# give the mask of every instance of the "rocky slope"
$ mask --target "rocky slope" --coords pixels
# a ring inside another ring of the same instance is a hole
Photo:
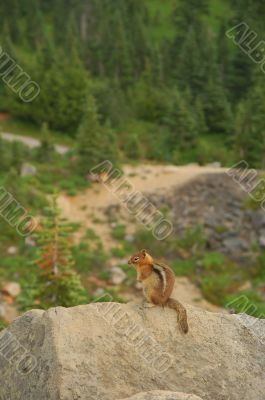
[[[158,195],[157,193],[149,196],[150,200],[159,208],[166,206],[169,210],[169,216],[174,226],[174,231],[177,236],[181,236],[186,229],[200,224],[204,229],[207,239],[207,243],[209,250],[218,251],[243,264],[252,259],[252,247],[254,243],[264,248],[265,246],[265,213],[262,209],[252,210],[246,207],[248,196],[237,183],[232,180],[226,173],[219,172],[215,173],[202,175],[180,187],[177,187],[163,194]]]
[[[98,303],[67,309],[60,307],[51,309],[46,312],[38,310],[31,311],[14,321],[12,325],[0,334],[0,398],[16,400],[111,400],[125,399],[136,394],[131,400],[143,400],[193,399],[192,394],[206,400],[264,400],[265,386],[265,321],[247,317],[211,313],[187,305],[190,330],[184,337],[177,328],[176,316],[173,310],[159,308],[145,309],[139,304]],[[153,396],[148,392],[163,391]],[[180,398],[179,392],[189,394]]]

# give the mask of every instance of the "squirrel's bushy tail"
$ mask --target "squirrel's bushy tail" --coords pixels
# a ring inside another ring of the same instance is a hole
[[[189,327],[188,328],[187,314],[186,310],[182,304],[176,300],[171,298],[169,298],[166,303],[165,305],[170,308],[175,310],[177,313],[178,322],[181,330],[184,334],[188,333]]]

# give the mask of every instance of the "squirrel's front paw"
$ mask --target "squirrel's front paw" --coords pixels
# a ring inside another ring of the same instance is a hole
[[[155,304],[147,302],[144,302],[143,305],[144,308],[150,308],[155,307]]]

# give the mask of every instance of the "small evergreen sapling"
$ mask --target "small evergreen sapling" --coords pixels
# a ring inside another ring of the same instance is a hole
[[[39,298],[41,307],[46,308],[57,305],[68,307],[86,303],[88,300],[86,292],[81,283],[79,275],[74,270],[74,264],[72,256],[70,236],[74,229],[61,218],[59,209],[54,198],[52,206],[46,209],[46,216],[40,224],[40,228],[36,234],[36,238],[38,247],[35,263],[40,269],[39,277],[40,285]]]

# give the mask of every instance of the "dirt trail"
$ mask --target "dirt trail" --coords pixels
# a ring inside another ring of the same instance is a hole
[[[26,146],[30,148],[35,148],[40,146],[41,145],[41,141],[39,139],[33,138],[29,136],[19,135],[7,132],[2,132],[0,136],[5,140],[9,141],[10,142],[14,142],[14,141],[23,143]],[[69,151],[69,147],[63,145],[57,144],[55,144],[54,149],[60,154],[65,154]]]
[[[91,188],[82,193],[72,197],[61,194],[58,200],[58,204],[62,210],[64,217],[73,222],[80,223],[81,227],[79,234],[77,236],[77,241],[87,228],[93,229],[98,236],[100,236],[107,249],[116,246],[110,234],[110,228],[103,210],[112,205],[118,204],[117,198],[102,184],[98,183],[94,183]],[[124,178],[127,178],[136,190],[145,193],[163,193],[174,187],[180,186],[202,174],[211,173],[223,172],[227,169],[222,168],[202,167],[194,165],[186,166],[169,166],[143,164],[136,166],[124,165]],[[136,224],[131,224],[128,228],[129,234]]]

